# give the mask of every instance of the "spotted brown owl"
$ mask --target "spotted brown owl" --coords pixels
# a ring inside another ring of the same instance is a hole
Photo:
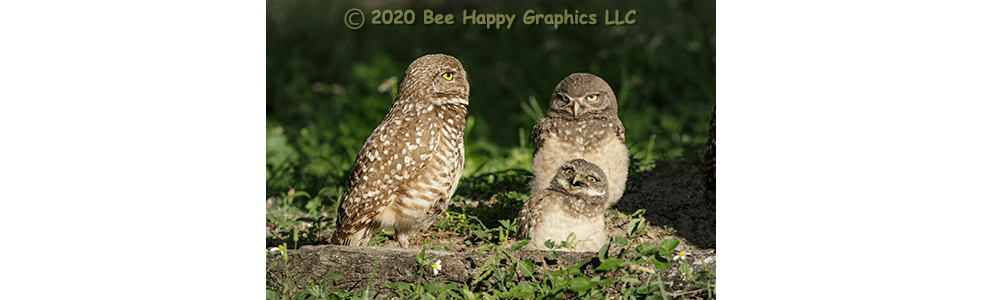
[[[582,158],[600,167],[609,179],[607,203],[605,208],[609,208],[619,200],[624,192],[629,164],[629,156],[625,141],[625,129],[617,114],[617,100],[610,86],[600,77],[586,73],[574,73],[567,77],[557,85],[552,96],[550,110],[546,115],[538,119],[533,129],[532,137],[534,145],[531,167],[534,177],[531,183],[531,193],[546,189],[560,165],[569,159]]]
[[[572,245],[575,251],[598,251],[609,239],[604,220],[604,215],[609,195],[607,178],[604,172],[596,165],[580,158],[564,162],[556,171],[548,187],[532,194],[521,210],[516,220],[519,238],[531,237],[530,244],[540,250],[545,250],[544,241],[551,240],[558,245],[573,233]]]
[[[357,246],[365,246],[379,227],[393,227],[400,246],[408,248],[411,236],[420,229],[429,227],[446,208],[457,187],[464,163],[464,150],[463,137],[469,100],[469,85],[466,72],[460,62],[451,55],[431,54],[419,58],[411,63],[400,82],[395,100],[381,123],[368,138],[358,154],[340,203],[335,232],[331,240],[333,244]]]

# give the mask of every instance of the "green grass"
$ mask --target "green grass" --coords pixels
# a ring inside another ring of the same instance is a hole
[[[678,260],[675,268],[688,282],[683,293],[673,294],[665,292],[667,283],[656,276],[646,274],[656,272],[650,266],[662,270],[669,270],[672,266],[674,249],[680,243],[673,239],[664,239],[658,244],[643,241],[642,237],[649,235],[649,223],[641,217],[643,210],[627,216],[615,211],[611,213],[630,220],[627,237],[618,237],[602,247],[598,253],[599,264],[594,268],[595,274],[589,277],[582,271],[587,261],[565,266],[547,262],[557,260],[557,250],[570,247],[568,241],[548,241],[544,244],[550,249],[542,256],[546,264],[538,266],[529,259],[520,259],[513,253],[529,243],[528,239],[516,240],[507,238],[514,233],[514,227],[505,222],[490,234],[477,238],[486,241],[497,239],[495,243],[487,243],[476,251],[492,254],[491,258],[472,275],[474,279],[463,285],[445,282],[423,280],[422,272],[434,272],[434,261],[426,258],[426,246],[415,257],[420,267],[416,279],[411,282],[394,282],[386,284],[389,290],[400,298],[423,299],[496,299],[522,298],[551,299],[608,299],[612,297],[627,299],[658,299],[690,293],[702,292],[712,298],[715,293],[715,264],[705,265],[690,265],[687,259]],[[278,289],[267,286],[267,299],[353,299],[364,297],[363,290],[346,291],[333,289],[327,282],[334,279],[340,279],[341,275],[331,274],[317,283],[308,280],[305,288],[300,289],[288,268],[284,278],[274,278],[283,288]],[[470,227],[475,225],[485,229],[476,219],[454,213],[452,218],[444,218],[451,226]],[[286,262],[289,258],[280,246],[280,252],[273,254]],[[365,283],[366,290],[371,283]]]
[[[433,1],[411,7],[417,14],[417,25],[383,26],[368,24],[356,31],[344,27],[342,17],[347,9],[358,7],[371,17],[370,9],[352,1],[267,1],[266,197],[277,197],[277,203],[267,214],[267,220],[277,228],[267,237],[267,245],[289,244],[289,248],[325,242],[332,232],[339,198],[359,148],[385,115],[395,96],[395,89],[380,91],[379,86],[391,78],[400,79],[411,60],[431,52],[455,55],[466,68],[472,89],[465,138],[466,157],[464,174],[447,215],[432,225],[440,232],[455,232],[474,252],[500,246],[513,232],[511,221],[528,196],[531,156],[530,133],[535,120],[548,110],[548,98],[557,83],[571,73],[588,71],[605,79],[615,91],[632,161],[632,172],[648,170],[666,160],[679,158],[704,147],[715,96],[715,1],[634,1],[618,4],[533,2],[471,2],[480,13],[516,14],[517,23],[528,8],[543,13],[561,13],[564,9],[595,13],[602,19],[604,10],[637,10],[635,25],[626,26],[563,25],[557,30],[551,26],[516,24],[510,29],[489,29],[479,26],[421,24],[423,9],[452,14],[459,19],[463,9],[454,1]],[[381,231],[373,240],[373,244],[391,242],[391,236]],[[443,249],[449,246],[426,244],[429,249]],[[404,7],[383,7],[379,9],[408,9]]]

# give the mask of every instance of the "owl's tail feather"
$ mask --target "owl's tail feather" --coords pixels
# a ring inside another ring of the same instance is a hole
[[[338,224],[337,227],[338,228],[332,237],[329,242],[332,244],[350,246],[366,246],[376,230],[378,229],[378,226],[370,226],[359,228],[351,228],[354,226],[345,226],[345,224]]]

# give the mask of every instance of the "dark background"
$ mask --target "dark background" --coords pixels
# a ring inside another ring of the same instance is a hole
[[[513,169],[528,169],[531,159],[530,132],[535,120],[548,110],[548,99],[557,83],[573,72],[589,72],[604,78],[615,91],[635,170],[650,169],[663,160],[678,158],[701,150],[705,145],[712,108],[715,102],[715,1],[630,1],[619,3],[586,2],[568,3],[511,1],[395,1],[384,3],[341,1],[267,1],[267,93],[266,110],[267,162],[267,197],[286,194],[291,188],[308,193],[308,198],[293,205],[310,208],[336,201],[358,150],[383,117],[394,98],[397,81],[389,91],[380,92],[379,87],[387,78],[400,79],[411,61],[428,53],[446,53],[458,58],[466,69],[472,87],[465,144],[467,153],[464,176]],[[565,13],[596,14],[597,25],[525,25],[521,18],[528,9],[545,14]],[[511,29],[462,24],[464,9],[482,14],[515,14],[515,19]],[[374,9],[414,10],[414,25],[371,25]],[[344,25],[343,14],[353,7],[363,11],[367,24],[355,31]],[[634,25],[604,26],[604,12],[617,10],[621,18],[632,9]],[[454,16],[454,25],[424,25],[424,9]]]

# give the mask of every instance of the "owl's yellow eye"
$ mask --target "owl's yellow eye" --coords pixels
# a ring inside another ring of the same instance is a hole
[[[447,72],[442,75],[443,78],[447,80],[452,80],[453,78],[453,73]]]
[[[572,168],[568,168],[564,170],[564,173],[567,174],[572,174],[574,172]]]
[[[588,176],[587,179],[592,182],[597,182],[597,178],[593,176]]]
[[[569,102],[570,100],[567,96],[563,95],[561,97],[564,102]]]
[[[598,95],[594,94],[595,95],[591,95],[587,97],[587,99],[588,101],[593,102],[597,101],[598,97]]]

